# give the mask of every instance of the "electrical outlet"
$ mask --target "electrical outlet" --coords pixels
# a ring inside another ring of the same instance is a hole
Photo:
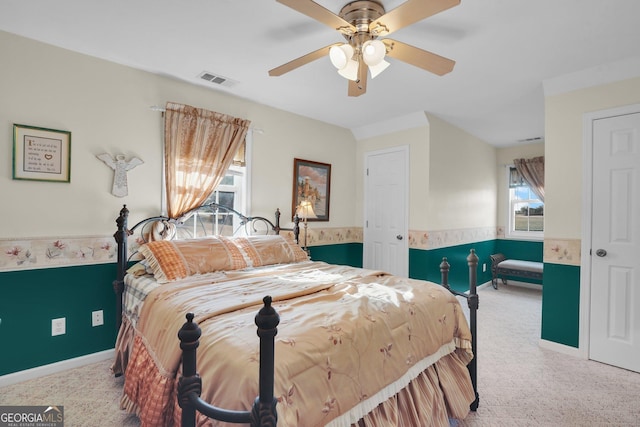
[[[52,336],[56,336],[65,334],[66,332],[66,318],[58,318],[56,319],[52,319]]]
[[[485,263],[483,263],[482,270],[484,272],[486,272],[487,264]]]
[[[92,325],[93,327],[100,326],[104,324],[103,314],[103,310],[99,310],[97,311],[93,311],[92,314]]]

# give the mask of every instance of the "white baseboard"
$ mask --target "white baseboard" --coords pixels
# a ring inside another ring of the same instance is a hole
[[[479,290],[488,287],[490,287],[492,284],[491,280],[486,282],[482,284],[476,286],[478,287],[475,289]]]
[[[539,347],[553,351],[571,356],[578,357],[576,358],[586,359],[582,351],[578,348],[573,347],[542,339],[540,339],[539,343]]]
[[[541,291],[543,286],[540,284],[525,282],[514,280],[508,280],[506,285],[503,284],[501,279],[498,279],[498,288],[499,290],[501,286],[514,286],[526,288],[539,290]]]
[[[115,349],[111,349],[58,362],[29,369],[1,376],[0,377],[0,387],[6,386],[45,376],[48,375],[83,366],[115,358]]]

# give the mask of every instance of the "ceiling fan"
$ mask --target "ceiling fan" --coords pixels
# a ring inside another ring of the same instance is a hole
[[[379,39],[416,22],[460,4],[460,0],[408,0],[387,13],[382,4],[374,0],[363,0],[353,1],[345,5],[337,15],[312,0],[276,0],[279,2],[341,32],[348,43],[337,43],[321,48],[273,69],[269,71],[269,76],[279,76],[322,57],[328,55],[340,74],[349,80],[348,96],[360,96],[366,92],[367,70],[375,77],[390,64],[383,59],[386,55],[439,75],[445,75],[454,69],[455,61],[401,42],[387,38]]]

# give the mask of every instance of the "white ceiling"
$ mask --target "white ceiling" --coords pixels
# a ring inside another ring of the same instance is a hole
[[[423,111],[433,114],[496,146],[513,145],[524,139],[544,136],[544,81],[565,81],[571,84],[572,78],[557,79],[567,74],[640,57],[640,0],[463,0],[460,5],[393,33],[389,37],[455,60],[457,64],[451,73],[441,77],[393,59],[390,67],[374,80],[369,80],[366,94],[357,98],[347,97],[347,81],[339,76],[326,57],[313,62],[279,77],[269,77],[268,70],[327,45],[344,40],[338,32],[272,0],[1,0],[0,5],[0,29],[79,52],[148,71],[212,87],[197,77],[205,70],[236,81],[233,86],[215,88],[240,97],[354,130],[361,129],[388,119],[407,116]],[[318,0],[327,9],[337,14],[346,1]],[[382,0],[387,12],[400,4],[402,0]]]

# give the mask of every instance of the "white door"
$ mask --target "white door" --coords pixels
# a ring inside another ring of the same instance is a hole
[[[593,120],[593,182],[591,275],[590,343],[589,358],[640,373],[640,113]]]
[[[408,179],[409,175],[408,156],[408,147],[398,147],[392,149],[365,153],[365,183],[364,187],[365,195],[363,262],[364,268],[379,269],[395,275],[408,277]]]

